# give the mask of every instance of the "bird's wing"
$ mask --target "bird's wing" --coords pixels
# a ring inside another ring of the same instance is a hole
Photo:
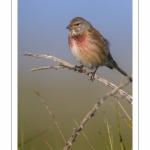
[[[89,31],[87,32],[93,41],[91,41],[96,43],[94,44],[96,44],[101,48],[101,52],[102,50],[104,54],[105,53],[108,57],[109,53],[109,41],[102,36],[99,31],[98,32],[95,28],[91,28],[87,30]]]
[[[98,41],[103,43],[103,44],[108,46],[109,48],[109,41],[102,36],[101,33],[94,28],[90,28],[89,30],[88,28],[89,35],[90,33],[92,37],[100,40]]]

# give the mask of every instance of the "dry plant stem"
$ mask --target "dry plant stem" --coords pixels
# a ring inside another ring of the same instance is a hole
[[[131,123],[127,120],[125,118],[118,110],[118,113],[127,124],[132,130],[132,126]],[[110,103],[111,105],[116,112],[117,110],[116,109],[110,101]],[[119,102],[119,101],[118,100],[118,102]]]
[[[120,122],[118,112],[118,102],[117,104],[118,100],[117,98],[116,100],[116,113],[118,125],[118,132],[120,140],[121,149],[124,150],[126,150],[123,140],[121,133]]]
[[[103,110],[103,114],[105,129],[104,127],[105,133],[105,139],[107,139],[107,130],[106,119],[105,110]],[[109,149],[110,150],[110,148],[108,148],[108,145],[107,140],[105,140],[105,144],[108,150]]]
[[[109,140],[111,148],[111,150],[113,150],[112,139],[110,133],[110,127],[109,127],[107,119],[106,120],[107,130],[108,132]]]
[[[97,130],[103,141],[105,142],[105,139],[99,130]]]
[[[54,149],[49,145],[49,143],[47,141],[42,135],[32,122],[28,119],[24,113],[23,114],[24,116],[27,120],[33,127],[41,137],[48,147],[52,150]]]
[[[131,79],[128,80],[117,88],[113,90],[109,93],[108,93],[104,96],[98,100],[98,101],[94,106],[88,113],[81,122],[79,126],[74,130],[71,136],[65,146],[64,146],[63,150],[68,150],[72,144],[74,142],[76,137],[83,128],[86,123],[91,117],[95,115],[96,111],[103,103],[109,96],[114,96],[117,92],[119,89],[124,87],[131,82]]]
[[[55,118],[53,114],[48,107],[48,106],[45,101],[44,101],[40,95],[40,93],[36,90],[34,90],[35,94],[37,94],[38,95],[40,99],[43,103],[51,116],[53,120],[61,135],[64,142],[65,144],[66,141],[64,136]]]
[[[68,68],[70,70],[75,70],[75,67],[75,66],[58,58],[54,57],[50,55],[36,54],[29,53],[26,53],[22,55],[25,56],[29,56],[39,58],[53,59],[51,60],[55,61],[59,63],[59,66],[54,66],[42,67],[38,67],[30,70],[34,71],[48,69],[55,69]],[[107,86],[112,87],[110,88],[116,89],[117,87],[117,86],[110,82],[100,77],[95,74],[94,79],[95,79],[103,83]],[[119,92],[121,96],[125,97],[128,101],[130,103],[132,103],[132,96],[131,96],[121,89],[119,89],[118,92]],[[86,69],[82,69],[76,68],[76,70],[80,72],[81,73],[85,74],[91,77],[91,73],[90,75],[89,73]]]
[[[129,119],[130,121],[131,119],[131,118],[123,107],[119,101],[118,102],[118,103],[121,108]]]
[[[110,149],[107,144],[105,139],[99,130],[98,131],[98,132],[102,138],[102,139],[104,142],[108,150],[110,150]]]

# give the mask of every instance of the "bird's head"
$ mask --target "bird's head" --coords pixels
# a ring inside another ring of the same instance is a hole
[[[77,17],[73,19],[69,22],[71,23],[65,28],[69,29],[70,34],[73,35],[77,35],[82,33],[90,28],[92,28],[92,26],[89,22],[84,19],[80,17]]]

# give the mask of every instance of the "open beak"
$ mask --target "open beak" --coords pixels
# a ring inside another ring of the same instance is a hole
[[[70,30],[71,29],[71,25],[68,25],[66,28]]]

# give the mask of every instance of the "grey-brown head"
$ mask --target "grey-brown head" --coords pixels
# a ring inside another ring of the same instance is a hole
[[[89,29],[90,28],[92,28],[92,26],[89,22],[84,19],[80,17],[77,17],[73,19],[69,22],[71,23],[65,28],[69,29],[71,35],[76,35],[80,34],[85,31]]]

